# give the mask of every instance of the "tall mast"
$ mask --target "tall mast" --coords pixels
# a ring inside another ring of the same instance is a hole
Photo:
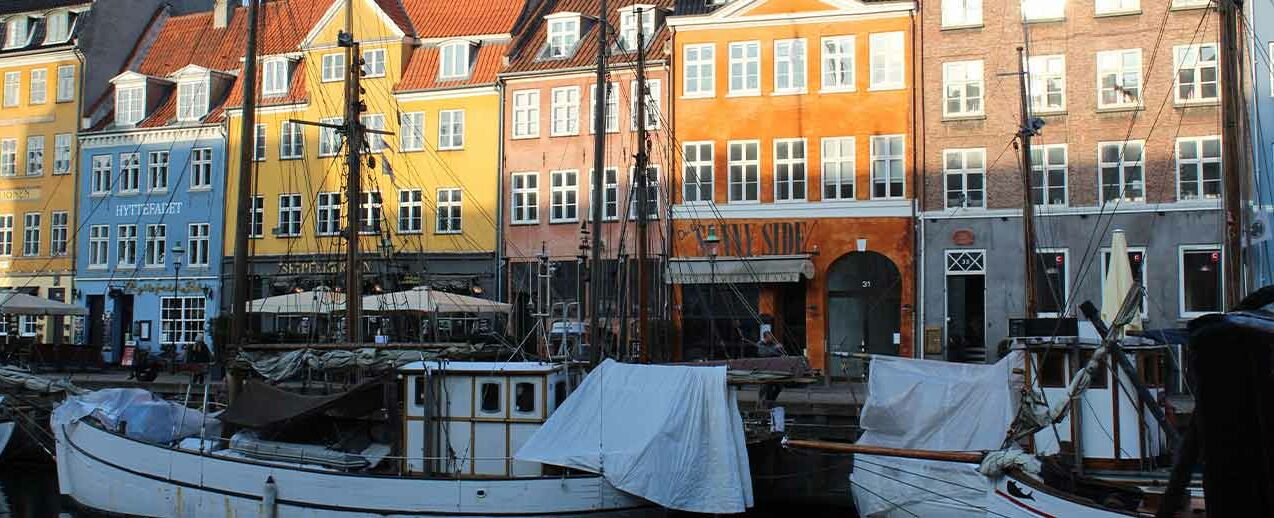
[[[240,140],[239,172],[237,190],[236,233],[234,237],[233,281],[233,301],[231,329],[231,343],[242,348],[246,341],[248,290],[248,266],[247,261],[252,213],[251,208],[253,155],[255,136],[257,72],[258,0],[248,0],[247,23],[248,30],[243,79],[243,101]]]
[[[1020,92],[1020,107],[1021,123],[1018,133],[1020,144],[1020,170],[1023,188],[1023,238],[1024,248],[1025,318],[1033,318],[1037,315],[1038,302],[1035,290],[1036,268],[1036,252],[1032,179],[1031,140],[1036,131],[1030,117],[1028,106],[1027,75],[1025,68],[1026,55],[1024,47],[1018,47],[1018,72]]]
[[[648,208],[650,203],[648,189],[648,149],[646,126],[646,111],[647,85],[645,75],[645,41],[643,17],[643,9],[637,8],[635,12],[636,18],[637,59],[636,76],[637,85],[636,100],[637,150],[635,158],[635,177],[638,202],[637,227],[638,303],[638,314],[640,353],[641,363],[650,362],[650,339],[648,325],[648,311],[649,295],[647,258],[648,252]]]
[[[362,273],[359,244],[361,205],[361,153],[363,141],[360,119],[362,108],[360,96],[360,80],[362,73],[361,54],[353,33],[353,0],[346,0],[346,28],[338,37],[339,45],[346,48],[346,62],[345,99],[346,107],[344,124],[347,149],[347,179],[346,198],[347,216],[345,237],[346,241],[345,289],[346,297],[346,339],[351,344],[362,344],[361,315],[361,303]]]
[[[596,61],[596,89],[593,125],[594,129],[594,163],[591,178],[592,235],[593,239],[589,271],[589,321],[590,341],[589,360],[591,365],[597,365],[602,359],[604,343],[600,321],[602,264],[601,259],[601,250],[603,242],[602,224],[604,207],[603,198],[605,155],[605,129],[607,98],[613,93],[608,91],[606,80],[607,0],[599,0],[598,23],[598,40]],[[619,322],[623,327],[626,322]]]
[[[1225,309],[1232,309],[1238,304],[1244,293],[1243,231],[1244,227],[1242,185],[1247,169],[1242,147],[1248,144],[1244,139],[1240,124],[1245,113],[1242,109],[1244,100],[1239,69],[1243,54],[1238,46],[1237,12],[1242,4],[1237,0],[1218,0],[1217,5],[1220,19],[1221,71],[1222,129],[1222,151],[1225,222],[1223,278]]]

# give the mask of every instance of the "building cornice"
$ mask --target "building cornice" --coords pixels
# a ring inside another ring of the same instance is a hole
[[[1036,217],[1082,216],[1117,214],[1129,214],[1163,212],[1196,212],[1221,210],[1222,206],[1220,201],[1179,201],[1163,203],[1124,203],[1117,207],[1088,206],[1074,207],[1036,207]],[[1020,218],[1023,211],[1019,208],[1007,209],[949,209],[938,211],[930,211],[919,213],[922,219],[931,220],[1003,218]]]
[[[79,139],[81,149],[90,149],[120,146],[133,146],[191,140],[201,140],[213,138],[225,139],[225,135],[222,124],[212,124],[189,127],[169,128],[143,128],[118,131],[82,134]]]

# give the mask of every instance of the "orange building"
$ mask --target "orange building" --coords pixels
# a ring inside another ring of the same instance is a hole
[[[667,277],[674,285],[684,358],[751,355],[762,332],[768,328],[790,353],[807,355],[811,365],[831,376],[856,375],[860,363],[844,360],[832,352],[863,352],[911,356],[914,324],[914,270],[913,43],[915,5],[911,2],[836,0],[736,0],[703,15],[670,17],[673,63],[670,80],[678,166],[671,176],[677,198],[672,208],[672,253]]]

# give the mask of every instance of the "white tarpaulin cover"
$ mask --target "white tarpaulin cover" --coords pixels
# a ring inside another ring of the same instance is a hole
[[[1000,449],[1017,412],[1021,381],[1012,371],[1023,366],[1023,353],[1015,351],[994,365],[979,365],[875,356],[871,361],[868,399],[861,413],[860,422],[864,432],[857,443],[877,446],[944,451],[984,451]],[[862,517],[923,516],[985,516],[985,499],[992,482],[977,471],[978,465],[869,455],[855,455],[851,478],[856,506]]]
[[[701,513],[741,513],[754,504],[743,426],[734,392],[726,386],[726,367],[663,366],[623,364],[608,360],[594,369],[551,417],[514,455],[517,460],[561,466],[602,474],[613,486],[671,509]]]
[[[143,389],[121,388],[99,390],[81,395],[68,396],[52,413],[51,424],[54,430],[89,416],[96,418],[105,427],[114,431],[122,431],[129,437],[153,443],[164,444],[175,442],[185,437],[198,436],[201,432],[210,437],[218,437],[220,432],[220,421],[210,417],[204,422],[202,412],[162,399]]]

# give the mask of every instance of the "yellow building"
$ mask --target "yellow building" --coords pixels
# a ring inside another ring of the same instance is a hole
[[[365,294],[422,286],[471,294],[494,295],[499,227],[500,96],[495,80],[512,27],[522,9],[522,0],[492,3],[480,20],[468,19],[463,3],[434,0],[401,3],[393,0],[354,0],[354,33],[362,52],[363,125],[393,135],[368,134],[363,167],[363,193],[355,208],[361,213],[360,243],[364,256]],[[266,3],[264,19],[273,26],[262,29],[259,105],[255,135],[245,140],[241,134],[241,91],[230,94],[227,210],[237,208],[238,157],[240,145],[254,145],[254,204],[251,249],[253,298],[298,289],[343,286],[346,169],[344,144],[339,133],[326,128],[291,123],[295,120],[340,124],[344,114],[345,49],[337,45],[338,34],[346,27],[345,4],[342,0],[292,0],[287,7]],[[226,239],[226,256],[233,256],[233,239]],[[235,233],[233,218],[228,218],[227,237]]]

